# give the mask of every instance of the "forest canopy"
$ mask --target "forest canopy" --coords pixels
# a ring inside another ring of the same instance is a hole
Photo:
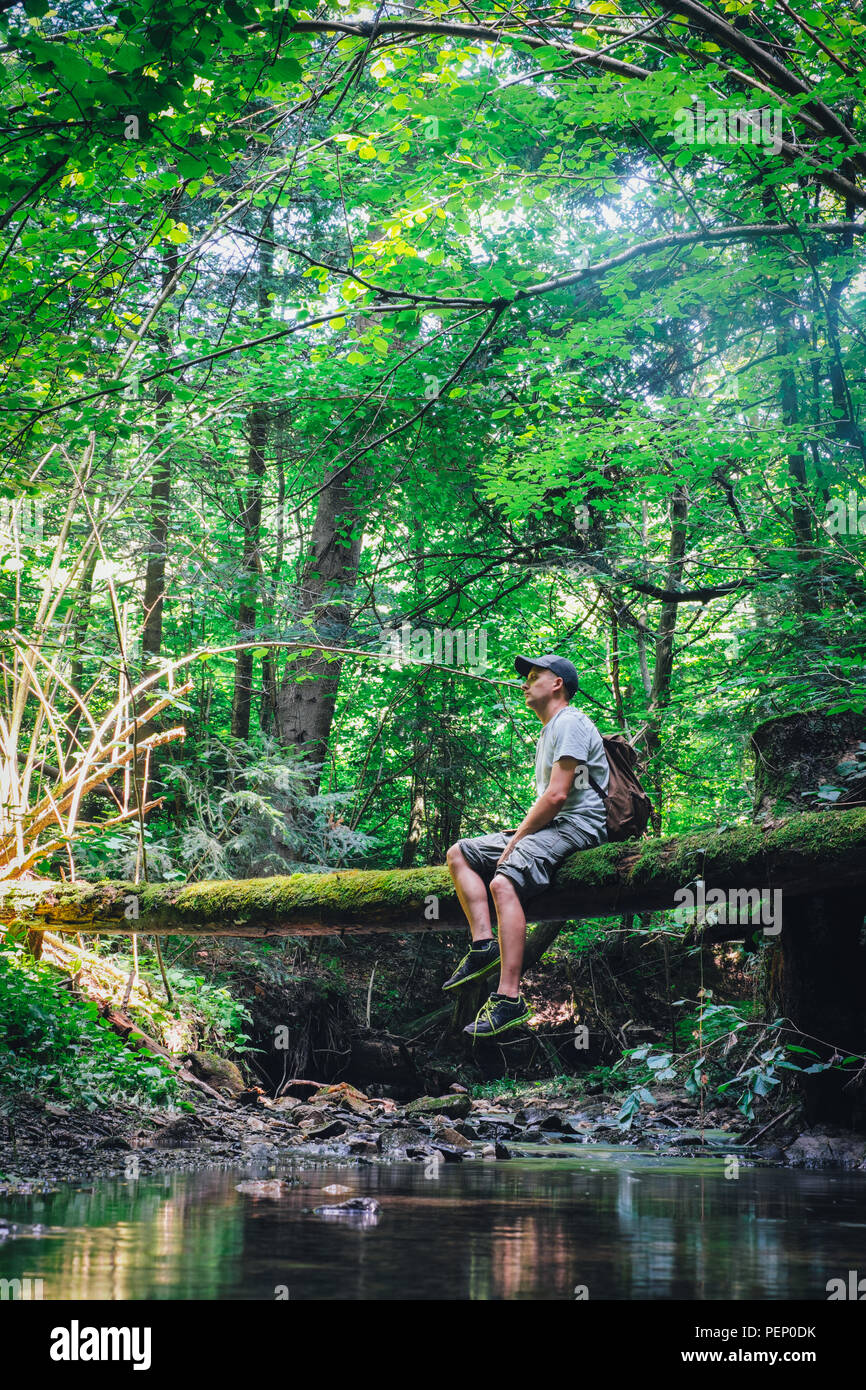
[[[0,1],[3,76],[0,343],[3,369],[0,592],[4,698],[0,872],[188,880],[359,865],[439,864],[454,838],[516,823],[529,801],[534,722],[522,706],[513,654],[560,650],[580,671],[578,703],[604,731],[621,731],[640,746],[663,830],[725,824],[749,813],[747,736],[760,721],[794,711],[862,712],[866,464],[863,430],[864,22],[856,5],[802,3],[483,5],[285,5]],[[844,795],[845,769],[815,794],[815,807]]]

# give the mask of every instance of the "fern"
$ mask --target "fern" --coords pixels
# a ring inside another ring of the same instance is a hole
[[[262,735],[257,741],[211,738],[194,750],[191,758],[162,766],[159,776],[172,790],[176,819],[153,821],[145,830],[149,877],[152,881],[245,878],[297,872],[324,872],[365,856],[376,841],[342,822],[340,815],[353,793],[309,793],[310,764],[294,749],[281,749],[274,740]],[[97,867],[104,876],[128,878],[136,873],[137,831],[127,830],[78,846],[77,853],[82,870]]]

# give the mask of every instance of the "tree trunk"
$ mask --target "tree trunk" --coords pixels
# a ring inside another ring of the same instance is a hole
[[[171,450],[165,448],[170,420],[171,391],[166,387],[158,387],[156,394],[157,451],[162,456],[154,463],[150,499],[150,519],[143,603],[142,660],[145,672],[154,665],[161,652],[171,488]],[[163,257],[162,290],[166,288],[177,273],[178,261],[178,247],[169,245]],[[157,336],[160,347],[167,354],[170,346],[167,332],[161,331]],[[173,198],[169,212],[177,211],[177,200]]]
[[[247,420],[249,486],[239,520],[243,535],[241,592],[239,600],[237,626],[240,641],[253,639],[256,627],[257,601],[262,577],[261,546],[261,528],[263,483],[266,471],[265,454],[268,432],[269,414],[265,404],[252,405]],[[237,652],[231,715],[231,734],[243,740],[249,739],[253,688],[254,654],[252,648]],[[271,240],[273,213],[271,208],[264,218],[261,235],[257,292],[258,325],[263,325],[269,310],[269,293],[272,280],[274,250]]]
[[[277,487],[275,535],[271,568],[264,589],[262,601],[262,619],[265,626],[273,623],[285,549],[285,504],[286,484],[283,457],[283,443],[278,433],[274,454]],[[259,711],[260,726],[263,732],[270,733],[272,729],[273,717],[277,702],[277,653],[272,649],[267,649],[262,658],[262,687]]]
[[[154,462],[150,498],[150,520],[143,602],[142,658],[145,670],[152,667],[161,652],[171,492],[171,456],[169,450]],[[167,407],[172,394],[162,387],[157,394],[157,421],[166,426],[169,418]]]
[[[452,736],[451,731],[459,714],[460,702],[454,674],[442,678],[439,685],[442,705],[434,742],[434,757],[431,763],[431,779],[434,789],[429,796],[434,806],[429,826],[429,855],[435,861],[445,859],[449,847],[460,838],[466,781],[465,758]]]
[[[659,831],[663,820],[663,781],[656,759],[661,746],[660,714],[669,705],[674,656],[674,637],[678,616],[679,604],[672,602],[663,603],[658,625],[652,688],[649,704],[648,725],[645,736],[646,747],[653,778],[656,811],[658,820],[654,828]],[[686,489],[678,484],[671,499],[670,517],[671,523],[666,586],[668,590],[678,590],[682,581],[687,538],[688,500]]]
[[[797,590],[801,608],[804,613],[816,614],[820,608],[813,543],[810,501],[807,484],[806,459],[802,447],[797,445],[789,448],[788,455],[789,493],[791,501],[791,516],[800,571],[797,576]],[[780,401],[783,425],[791,433],[801,424],[796,376],[793,366],[785,365],[780,371]],[[773,313],[777,356],[788,359],[797,350],[796,327],[791,316],[785,316],[775,303]]]
[[[829,373],[837,438],[853,445],[858,449],[862,460],[866,463],[866,444],[861,427],[856,419],[848,381],[843,362],[843,352],[839,329],[840,306],[843,296],[855,274],[853,266],[840,278],[832,279],[824,301],[828,346],[830,350]],[[854,230],[848,230],[840,235],[838,249],[844,256],[851,252],[854,242]],[[853,221],[855,209],[853,203],[846,200],[845,221]]]
[[[425,793],[430,742],[429,726],[424,713],[425,680],[423,675],[412,683],[411,783],[409,821],[401,855],[401,868],[410,868],[416,859],[424,831],[426,816]],[[412,506],[412,543],[411,552],[407,559],[414,577],[414,601],[420,605],[428,597],[424,561],[424,528],[423,519],[417,507]]]
[[[863,804],[866,798],[866,751],[857,747],[866,740],[866,718],[850,711],[826,716],[821,710],[770,720],[758,727],[751,736],[750,745],[755,761],[755,819],[762,823],[776,824],[780,818],[807,811],[819,810],[831,803],[819,801],[818,792],[821,787],[836,787],[840,792],[835,805]],[[839,775],[837,765],[851,764],[847,776]],[[863,765],[860,774],[855,770],[858,763]]]
[[[826,892],[793,900],[785,905],[781,942],[782,964],[782,999],[785,1015],[803,1036],[798,1041],[814,1050],[822,1063],[836,1055],[839,1062],[851,1054],[862,1055],[866,1046],[863,1005],[866,1000],[866,966],[860,939],[864,916],[863,888]],[[864,1064],[860,1061],[842,1070],[832,1070],[800,1078],[808,1123],[828,1123],[860,1128],[866,1126],[866,1097],[862,1077],[855,1079]]]
[[[416,859],[424,826],[425,816],[425,806],[423,762],[424,751],[416,736],[413,745],[413,765],[411,798],[409,824],[401,855],[401,868],[410,868]]]
[[[142,674],[146,675],[152,672],[160,656],[162,643],[171,495],[172,461],[171,448],[167,446],[171,414],[172,391],[164,386],[157,389],[155,401],[156,438],[155,445],[158,456],[153,465],[150,499],[150,511],[143,599],[143,621],[141,645]],[[133,796],[141,807],[148,798],[148,790],[145,786],[145,771],[149,772],[149,786],[153,787],[157,780],[157,754],[155,749],[149,761],[144,755],[136,759],[132,769]],[[166,288],[176,274],[178,265],[178,247],[169,244],[163,256],[162,289]],[[146,721],[138,728],[136,736],[139,741],[158,731],[158,722]],[[171,347],[167,331],[161,330],[156,336],[160,347],[167,356]],[[173,196],[168,210],[171,215],[177,211],[178,200]],[[146,697],[138,703],[140,709],[151,701]]]
[[[370,477],[370,466],[362,460],[338,470],[320,494],[309,554],[301,578],[296,617],[313,640],[332,647],[344,644],[348,635],[354,593],[365,528],[363,501],[357,495],[360,480]],[[329,780],[325,767],[343,661],[315,653],[286,662],[273,713],[275,736],[280,745],[303,748],[310,768],[307,784],[311,793]],[[371,243],[378,243],[388,235],[384,224],[371,224],[367,234]],[[361,334],[377,324],[375,316],[361,314],[356,323]]]
[[[781,952],[781,995],[784,1014],[802,1035],[802,1044],[815,1050],[821,1063],[866,1051],[866,953],[860,942],[866,904],[862,888],[849,886],[830,873],[815,874],[815,890],[797,896],[784,892],[781,941],[768,949]],[[866,718],[849,712],[832,715],[810,712],[768,721],[754,732],[751,742],[756,759],[755,819],[767,826],[779,826],[781,817],[822,805],[816,796],[820,787],[839,786],[840,797],[811,820],[826,824],[828,834],[841,816],[859,813],[834,808],[866,801],[866,757],[858,745],[866,739]],[[854,1065],[844,1071],[833,1070],[800,1077],[808,1121],[863,1127],[866,1122],[866,1095],[862,1086],[848,1084],[859,1068]],[[839,774],[837,765],[849,762],[848,776]],[[863,848],[852,851],[852,857],[865,857]]]
[[[309,557],[302,573],[298,607],[312,640],[330,647],[345,643],[351,615],[350,596],[354,588],[362,544],[363,526],[348,472],[339,472],[321,493],[313,531]],[[309,785],[315,791],[321,777],[314,769],[326,760],[342,662],[315,651],[310,657],[286,661],[275,712],[275,734],[281,746],[294,746],[305,750],[311,766]]]
[[[248,466],[251,482],[239,520],[243,532],[242,587],[238,610],[237,628],[239,641],[251,640],[255,634],[260,563],[260,540],[262,505],[262,487],[265,474],[265,452],[268,428],[268,414],[264,408],[253,408],[248,417],[248,435],[249,441]],[[238,651],[236,658],[231,716],[231,732],[233,737],[245,740],[249,738],[252,702],[254,654],[252,648]]]

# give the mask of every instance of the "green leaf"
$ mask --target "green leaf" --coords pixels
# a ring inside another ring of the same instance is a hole
[[[272,74],[286,81],[293,82],[300,80],[303,75],[302,67],[296,59],[288,55],[280,57],[270,70]],[[243,24],[247,24],[248,20],[244,19]]]

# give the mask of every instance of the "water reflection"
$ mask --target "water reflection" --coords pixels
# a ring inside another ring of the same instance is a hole
[[[95,1184],[92,1190],[0,1200],[0,1215],[22,1228],[0,1248],[0,1279],[42,1278],[46,1299],[527,1299],[574,1299],[584,1287],[590,1299],[826,1299],[826,1281],[866,1265],[866,1176],[740,1168],[737,1179],[725,1178],[724,1158],[668,1160],[587,1146],[564,1157],[524,1157],[503,1163],[442,1164],[426,1177],[424,1164],[294,1170],[288,1164],[275,1173],[237,1169]],[[382,1206],[376,1224],[324,1220],[311,1209],[351,1198],[375,1198]],[[322,1195],[335,1181],[348,1190],[339,1199]],[[28,1234],[27,1227],[42,1223],[42,1233]]]

